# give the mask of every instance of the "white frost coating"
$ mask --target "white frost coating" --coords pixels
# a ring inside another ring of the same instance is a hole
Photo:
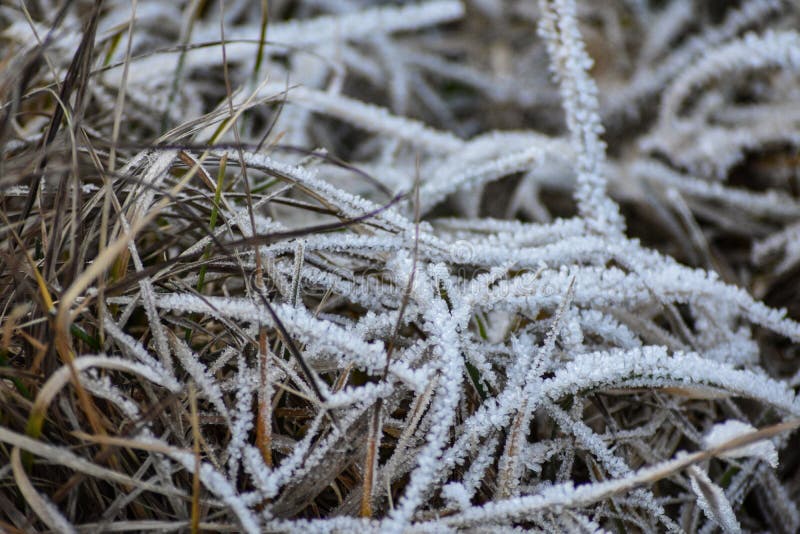
[[[392,390],[391,385],[386,383],[380,384],[368,383],[363,386],[356,388],[350,387],[329,396],[326,400],[326,408],[340,408],[345,407],[359,403],[366,403],[370,404],[378,399],[387,396]]]
[[[208,5],[185,34],[189,48],[181,77],[174,79],[181,47],[171,34],[192,10],[169,6],[170,20],[154,28],[157,0],[140,0],[123,124],[154,139],[164,112],[174,119],[174,137],[140,154],[120,143],[110,214],[135,219],[162,201],[165,210],[130,246],[136,278],[107,278],[104,350],[118,358],[79,356],[74,361],[86,390],[134,422],[149,408],[128,392],[136,380],[147,394],[161,384],[185,401],[186,381],[198,383],[201,431],[209,446],[200,471],[209,518],[248,531],[391,532],[600,530],[621,522],[641,531],[677,530],[699,500],[711,520],[697,526],[701,532],[753,523],[743,502],[758,489],[766,519],[797,531],[792,490],[772,471],[786,434],[719,455],[742,467],[722,491],[700,468],[716,448],[753,431],[764,413],[787,422],[800,415],[800,372],[785,381],[770,376],[775,356],[764,343],[800,343],[800,326],[788,313],[759,301],[775,297],[774,275],[795,276],[800,257],[794,147],[800,145],[797,34],[778,30],[800,20],[800,8],[778,0],[754,0],[718,9],[722,22],[694,16],[693,0],[600,2],[544,0],[539,4],[495,0],[399,2],[308,0],[270,19],[259,82],[251,72],[260,31],[258,2],[225,2],[227,72],[222,71],[218,6]],[[144,432],[160,431],[140,469],[157,469],[140,487],[175,497],[174,509],[183,510],[195,457],[173,448],[191,443],[171,407],[147,422]],[[166,196],[185,168],[175,147],[207,151],[204,166],[213,180],[223,155],[228,163],[213,241],[201,227],[212,208],[214,184],[199,179]],[[57,86],[74,53],[82,21],[70,13],[45,54],[55,76],[40,68],[23,99]],[[374,475],[372,519],[356,519],[364,469],[364,422],[378,405],[382,431]],[[258,265],[256,251],[265,275],[269,302],[325,393],[321,402],[276,333],[276,321],[259,299],[247,298]],[[22,113],[1,156],[10,160],[43,137],[46,117]],[[121,68],[96,65],[88,86],[93,109],[111,109]],[[226,73],[235,107],[255,97],[238,122],[241,152],[232,131],[215,147],[200,146],[227,115]],[[112,65],[124,56],[105,31],[125,31],[129,14],[118,1],[102,12],[98,43],[108,43]],[[270,466],[252,428],[263,401],[273,402]],[[102,292],[100,281],[75,303],[75,321],[85,327]],[[31,35],[17,9],[2,8],[11,40]],[[376,213],[366,220],[294,237],[279,234]],[[260,388],[260,333],[270,347],[268,388]],[[93,181],[81,190],[91,196],[82,217],[99,208],[106,192]],[[677,239],[654,251],[628,235],[650,240],[664,230]],[[103,138],[105,125],[87,114],[82,122],[91,138]],[[68,367],[57,370],[47,394],[69,385]],[[625,231],[616,201],[634,221],[654,224]],[[49,174],[39,190],[46,206],[55,192]],[[486,42],[471,42],[464,32],[486,27]],[[422,219],[415,221],[413,189],[418,182]],[[667,483],[675,494],[669,505],[658,498]],[[244,166],[251,189],[253,224],[244,185]],[[175,97],[167,111],[164,87],[174,84]],[[575,473],[590,474],[586,485],[568,483]],[[30,186],[9,188],[8,196],[29,194]],[[257,247],[238,240],[255,234],[263,238]],[[675,442],[700,452],[675,455]],[[557,86],[546,75],[548,53]],[[64,410],[64,394],[48,410]],[[726,243],[735,235],[733,263]],[[199,265],[208,270],[199,289]],[[187,326],[198,334],[182,342]]]
[[[790,197],[771,190],[765,193],[760,193],[724,186],[719,183],[702,180],[675,171],[664,165],[653,160],[639,160],[631,166],[630,171],[634,176],[659,183],[666,187],[672,187],[693,197],[723,202],[737,209],[746,210],[763,217],[794,219],[800,215],[800,204]]]
[[[175,380],[174,374],[164,368],[160,362],[151,356],[141,344],[133,338],[122,331],[113,321],[106,317],[104,323],[104,327],[108,335],[112,337],[145,365],[151,368],[159,374],[164,374],[172,380]]]
[[[603,128],[598,111],[597,86],[588,73],[593,61],[587,54],[578,26],[575,0],[540,0],[539,5],[542,13],[539,25],[539,33],[546,42],[551,61],[551,67],[560,89],[572,143],[576,147],[578,184],[575,194],[581,214],[594,226],[596,231],[618,233],[622,231],[624,223],[617,206],[606,194],[605,144],[601,138]]]
[[[583,390],[590,390],[602,385],[611,388],[627,385],[631,387],[653,387],[686,384],[702,384],[720,387],[739,395],[757,399],[796,416],[800,414],[800,403],[792,390],[785,384],[748,370],[738,370],[726,365],[709,361],[696,354],[676,354],[669,356],[665,347],[644,347],[639,349],[580,355],[570,362],[550,380],[545,381],[542,388],[543,395],[555,401],[568,394],[576,394]]]
[[[395,32],[410,31],[458,19],[464,14],[463,4],[457,0],[441,0],[398,7],[375,8],[338,16],[325,16],[310,20],[270,25],[268,39],[271,46],[294,48],[315,45],[330,41],[360,41],[371,37],[378,33],[390,34]],[[128,82],[132,84],[144,83],[159,78],[166,80],[173,75],[180,57],[174,53],[145,58],[135,63],[135,68],[130,69]],[[226,31],[226,42],[225,53],[227,61],[252,63],[256,56],[260,29],[257,24],[241,31]],[[188,70],[221,66],[222,54],[217,45],[211,54],[207,48],[187,51],[184,57],[184,69]],[[221,38],[218,24],[198,29],[191,42],[198,43],[215,43]],[[107,75],[110,84],[118,86],[122,72],[121,68],[110,71]],[[252,42],[235,42],[248,39]]]
[[[706,448],[712,448],[722,446],[727,442],[743,435],[756,431],[757,429],[750,424],[732,419],[722,423],[714,425],[710,431],[705,436],[704,441]],[[762,459],[774,468],[778,468],[778,453],[773,443],[767,440],[763,440],[722,453],[721,456],[727,458],[756,457]]]
[[[780,0],[751,0],[731,12],[720,26],[710,28],[700,35],[691,37],[679,48],[673,49],[670,45],[676,34],[684,30],[687,22],[695,13],[695,6],[689,1],[672,1],[646,38],[644,57],[650,63],[637,70],[631,83],[622,90],[608,96],[613,113],[632,112],[631,107],[650,97],[657,96],[664,86],[681,74],[692,62],[702,57],[710,50],[733,38],[740,32],[783,8],[785,3]],[[668,56],[660,61],[652,61],[656,56],[669,50]]]
[[[743,37],[711,51],[691,67],[687,69],[675,80],[664,94],[661,110],[661,123],[667,123],[677,116],[681,104],[693,90],[715,79],[733,72],[759,69],[769,67],[779,67],[792,71],[800,70],[800,34],[794,31],[768,31],[761,35],[749,33]]]
[[[290,333],[294,333],[307,339],[326,340],[318,349],[337,354],[346,354],[363,362],[372,365],[377,369],[384,363],[382,343],[369,343],[360,338],[350,329],[346,329],[329,322],[315,318],[304,308],[296,308],[287,304],[272,303],[274,310]],[[253,321],[270,326],[275,326],[271,315],[261,306],[248,299],[228,299],[217,297],[197,297],[193,295],[174,293],[160,296],[157,301],[157,306],[163,309],[188,312],[207,313],[213,316],[229,318],[248,322]]]
[[[463,148],[464,142],[451,133],[439,131],[429,127],[422,122],[393,114],[388,109],[340,95],[303,86],[289,86],[289,99],[293,104],[307,107],[311,110],[338,118],[376,133],[399,139],[423,150],[441,153],[447,153]],[[270,83],[262,87],[258,93],[257,97],[273,97],[278,100],[287,89],[286,84]]]
[[[247,375],[248,369],[243,357],[239,359],[239,371],[236,378],[236,404],[231,423],[231,440],[227,448],[228,452],[228,475],[235,486],[242,455],[249,433],[254,425],[252,408],[253,391],[254,387]]]
[[[203,485],[213,494],[229,506],[237,517],[243,530],[248,533],[256,534],[260,532],[258,518],[249,508],[237,489],[233,487],[224,475],[216,470],[213,466],[204,461],[200,465],[199,477]],[[181,464],[188,472],[195,473],[195,456],[189,453],[179,453],[173,452],[170,456]]]
[[[427,436],[425,445],[402,498],[385,523],[386,532],[402,532],[410,521],[415,511],[429,492],[439,467],[437,461],[443,452],[451,426],[454,422],[460,396],[462,392],[461,383],[462,365],[459,343],[457,332],[468,319],[463,313],[451,312],[443,299],[434,297],[431,285],[419,285],[419,291],[414,297],[429,300],[430,307],[425,314],[425,328],[440,340],[441,344],[436,347],[437,355],[440,360],[442,379],[430,407],[433,424]],[[448,272],[442,264],[430,265],[428,274],[433,282],[448,283],[444,278]]]
[[[457,190],[474,188],[501,177],[534,168],[549,159],[565,161],[570,155],[570,149],[563,140],[531,135],[523,136],[494,133],[487,137],[481,137],[471,141],[464,146],[463,152],[459,151],[437,168],[432,178],[426,182],[420,191],[421,211],[425,213],[447,196]]]
[[[706,472],[696,466],[690,466],[688,470],[691,486],[697,497],[698,504],[708,518],[719,525],[725,533],[736,534],[741,533],[741,527],[725,494],[724,490],[719,486],[711,481]]]
[[[77,358],[73,361],[73,365],[77,371],[83,371],[95,367],[100,367],[106,369],[130,372],[135,373],[153,383],[164,387],[172,392],[178,392],[183,388],[175,379],[164,373],[162,369],[154,369],[146,365],[115,357],[110,357],[103,355],[88,355]],[[51,376],[50,380],[54,380],[56,374],[68,376],[70,372],[69,366],[63,366]]]
[[[269,42],[300,47],[336,40],[360,40],[373,37],[376,33],[383,34],[396,32],[417,30],[428,26],[445,23],[461,18],[464,13],[464,6],[460,0],[438,0],[411,4],[405,6],[376,8],[333,16],[322,16],[311,20],[275,23],[269,26]],[[241,32],[232,31],[226,37],[231,40],[259,40],[258,27],[250,27]],[[213,26],[198,30],[198,37],[212,39],[218,36],[219,28]]]
[[[224,417],[229,426],[231,423],[231,418],[227,407],[223,399],[223,394],[217,383],[197,356],[192,351],[183,340],[179,339],[173,334],[170,339],[176,357],[181,363],[192,379],[197,385],[199,391],[207,397],[216,409],[220,415]]]
[[[451,507],[458,509],[468,509],[470,506],[470,498],[471,496],[463,485],[457,482],[451,482],[442,487],[442,495],[447,500]]]

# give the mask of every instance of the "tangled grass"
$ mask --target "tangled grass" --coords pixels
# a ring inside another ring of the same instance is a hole
[[[435,0],[401,4],[362,0],[185,1],[0,1],[0,529],[10,532],[185,531],[443,531],[796,532],[800,530],[799,423],[800,121],[800,10],[791,1],[575,0]]]

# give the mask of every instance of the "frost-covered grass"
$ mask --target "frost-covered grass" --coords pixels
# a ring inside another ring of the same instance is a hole
[[[404,3],[361,0],[101,1],[0,1],[0,531],[183,531],[438,532],[442,531],[797,532],[799,528],[800,303],[800,9],[790,1],[620,0],[428,0]]]

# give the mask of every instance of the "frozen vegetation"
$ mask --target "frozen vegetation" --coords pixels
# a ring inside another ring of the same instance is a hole
[[[484,531],[595,532],[799,532],[800,516],[800,249],[800,7],[790,0],[429,0],[405,3],[364,0],[91,1],[5,0],[0,5],[0,528],[7,532],[192,531],[407,532]]]

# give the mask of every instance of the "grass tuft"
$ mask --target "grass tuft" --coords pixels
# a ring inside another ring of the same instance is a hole
[[[777,0],[624,2],[427,0],[412,2],[81,1],[0,2],[0,478],[0,531],[376,532],[481,531],[800,531],[800,422],[800,188],[797,169],[800,134],[800,8]]]

